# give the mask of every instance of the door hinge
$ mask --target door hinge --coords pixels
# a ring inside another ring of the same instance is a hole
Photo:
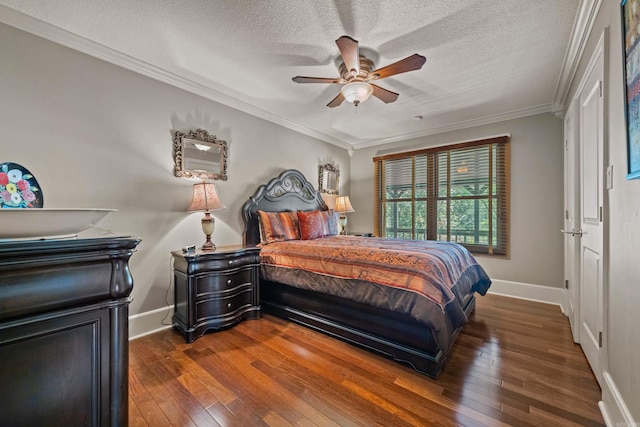
[[[565,210],[565,219],[568,220],[569,218],[569,211],[567,210]]]
[[[603,220],[603,208],[601,205],[599,208],[599,221],[602,222]]]
[[[602,348],[603,344],[603,333],[601,332],[599,332],[599,336],[598,341],[599,347]]]
[[[599,96],[602,97],[603,95],[603,81],[601,80],[599,80]]]
[[[569,289],[569,280],[566,279],[565,282],[565,289]]]
[[[565,150],[568,150],[568,140],[565,139]]]

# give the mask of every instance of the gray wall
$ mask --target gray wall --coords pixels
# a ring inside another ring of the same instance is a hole
[[[260,184],[288,168],[297,168],[316,184],[318,165],[332,160],[340,169],[342,185],[348,186],[350,160],[346,150],[300,134],[211,101],[4,25],[0,25],[0,108],[1,160],[22,164],[35,175],[44,193],[45,207],[94,207],[119,209],[99,225],[104,228],[141,237],[142,243],[131,261],[131,270],[135,281],[130,314],[142,313],[165,306],[165,295],[170,282],[170,252],[188,244],[200,245],[205,241],[200,226],[201,213],[186,213],[194,181],[173,177],[172,131],[203,128],[229,143],[229,181],[215,181],[227,210],[213,212],[217,224],[213,239],[217,245],[240,244],[243,227],[240,212],[241,206]]]
[[[613,188],[608,191],[608,207],[605,221],[608,225],[609,264],[608,285],[604,296],[609,305],[605,308],[606,326],[605,337],[607,349],[608,366],[603,367],[610,377],[605,379],[610,382],[603,389],[603,400],[610,410],[616,406],[607,386],[614,384],[636,423],[640,421],[640,336],[638,326],[640,322],[640,265],[638,253],[640,248],[640,180],[626,181],[627,166],[626,137],[624,113],[623,64],[621,39],[620,2],[605,1],[596,20],[565,106],[567,108],[575,93],[596,45],[604,30],[608,30],[608,41],[605,45],[605,141],[608,145],[609,164],[613,165]],[[621,414],[614,413],[615,422],[622,422]]]
[[[350,215],[349,229],[359,231],[372,231],[374,218],[373,193],[373,157],[380,153],[404,151],[479,139],[502,134],[511,134],[511,254],[509,259],[477,255],[477,258],[493,279],[560,288],[563,284],[563,240],[560,232],[563,222],[563,139],[562,120],[550,114],[540,114],[528,117],[410,140],[383,146],[357,150],[352,156],[350,198],[356,212]]]

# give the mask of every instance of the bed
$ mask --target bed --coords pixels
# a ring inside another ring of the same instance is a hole
[[[245,227],[243,238],[245,246],[261,245],[261,267],[260,300],[264,311],[359,346],[408,365],[418,372],[437,378],[461,328],[475,308],[475,293],[485,294],[491,282],[485,272],[466,249],[459,245],[447,242],[412,241],[366,237],[330,235],[316,238],[294,238],[263,244],[264,237],[261,233],[260,217],[266,213],[290,212],[284,216],[298,215],[300,228],[304,228],[302,218],[328,210],[326,205],[312,184],[297,170],[289,169],[259,187],[241,209]]]

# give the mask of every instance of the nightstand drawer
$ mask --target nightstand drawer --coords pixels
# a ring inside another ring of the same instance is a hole
[[[193,273],[208,272],[225,271],[245,266],[257,265],[259,262],[257,256],[253,254],[246,254],[248,255],[230,257],[222,259],[210,259],[202,260],[200,263],[192,265]]]
[[[201,274],[196,277],[196,296],[197,300],[208,295],[214,295],[221,292],[225,292],[240,285],[247,284],[251,285],[252,277],[252,270],[249,268],[228,273],[210,274]]]
[[[224,319],[228,317],[234,317],[240,312],[248,310],[252,308],[252,288],[251,284],[246,284],[230,290],[221,294],[216,297],[206,298],[199,300],[196,304],[196,322],[207,320],[216,320],[224,324]]]

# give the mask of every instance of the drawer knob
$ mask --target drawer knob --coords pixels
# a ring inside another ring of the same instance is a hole
[[[228,279],[227,282],[228,285],[232,283],[232,280],[230,279]]]
[[[235,262],[233,260],[229,260],[228,263],[230,265],[231,265]]]
[[[232,304],[230,303],[228,303],[227,306],[227,308],[231,308]]]

